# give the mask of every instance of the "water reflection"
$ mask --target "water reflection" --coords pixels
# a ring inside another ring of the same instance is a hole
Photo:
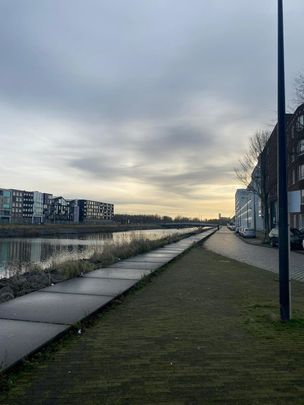
[[[194,228],[181,229],[183,230],[171,229],[166,229],[122,232],[79,235],[69,235],[51,238],[0,238],[0,277],[8,277],[18,270],[22,272],[26,271],[30,265],[36,264],[46,268],[50,266],[54,262],[58,263],[70,259],[80,259],[90,257],[94,251],[101,252],[105,243],[119,243],[125,241],[129,241],[134,238],[142,236],[152,239],[158,239],[174,233],[183,233],[188,232]]]

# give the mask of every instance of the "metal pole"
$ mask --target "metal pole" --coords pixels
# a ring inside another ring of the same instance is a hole
[[[246,211],[246,225],[247,229],[249,227],[248,225],[249,209],[249,204],[248,193],[247,191],[247,196]]]
[[[278,137],[278,174],[279,218],[279,269],[280,291],[280,313],[282,322],[290,320],[290,291],[289,268],[289,252],[290,248],[289,239],[288,214],[287,172],[286,134],[285,121],[285,90],[284,67],[284,44],[283,21],[283,0],[278,0],[278,123],[277,127]]]
[[[256,221],[256,206],[255,191],[253,191],[253,216],[254,228],[255,233],[256,231],[257,226]]]

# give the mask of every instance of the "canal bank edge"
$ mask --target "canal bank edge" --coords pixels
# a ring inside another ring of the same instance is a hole
[[[90,225],[86,224],[52,224],[30,225],[6,225],[0,224],[0,238],[21,237],[38,237],[43,236],[66,235],[93,233],[123,232],[127,231],[160,229],[160,225],[131,225],[109,224]]]

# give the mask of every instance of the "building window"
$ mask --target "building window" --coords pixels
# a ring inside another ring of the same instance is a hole
[[[304,179],[304,164],[303,164],[299,166],[299,180],[300,180]]]
[[[292,184],[295,184],[296,181],[295,176],[295,169],[293,169],[292,172]]]
[[[292,146],[291,155],[291,161],[292,163],[295,159],[295,148],[296,147]]]
[[[299,116],[296,123],[296,127],[297,131],[301,131],[304,127],[304,116],[303,114]]]
[[[300,139],[302,140],[299,140],[298,145],[298,154],[300,155],[304,153],[304,139]]]

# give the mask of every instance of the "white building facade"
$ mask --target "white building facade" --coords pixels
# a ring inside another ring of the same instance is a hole
[[[235,223],[236,229],[243,227],[250,229],[254,229],[257,231],[263,231],[263,222],[261,206],[261,202],[259,196],[255,192],[244,189],[237,189],[235,196]]]

